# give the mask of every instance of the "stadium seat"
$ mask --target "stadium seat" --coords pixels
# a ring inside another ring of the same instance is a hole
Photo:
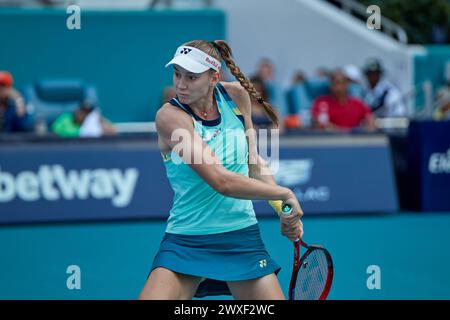
[[[319,96],[329,94],[329,89],[330,83],[328,79],[326,78],[310,78],[305,81],[305,86],[308,93],[312,100],[313,100]]]
[[[349,86],[348,91],[349,95],[358,98],[362,100],[364,95],[364,90],[362,86],[360,84],[356,83],[351,83]]]
[[[93,104],[97,104],[97,95],[96,88],[92,85],[85,84],[82,80],[76,79],[46,79],[44,80],[39,80],[32,84],[28,84],[23,88],[22,92],[27,103],[28,108],[35,120],[41,119],[45,121],[48,127],[62,112],[72,112],[79,106],[82,101],[87,101]]]
[[[328,79],[308,79],[305,83],[305,87],[311,99],[313,100],[321,95],[326,95],[330,93],[329,88],[330,83]],[[348,93],[352,96],[361,99],[363,98],[364,90],[360,84],[356,83],[350,83],[348,89]]]
[[[286,98],[288,106],[289,111],[291,115],[295,115],[300,117],[301,125],[304,126],[310,126],[310,110],[312,103],[312,99],[308,93],[304,84],[297,84],[287,90],[286,94]]]
[[[311,105],[312,100],[306,89],[305,85],[301,84],[297,84],[287,90],[286,94],[286,98],[288,103],[288,107],[290,114],[297,114],[300,110],[305,109],[309,109]]]

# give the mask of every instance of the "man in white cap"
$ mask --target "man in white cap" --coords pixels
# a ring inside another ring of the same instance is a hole
[[[379,60],[373,58],[368,59],[363,69],[368,83],[368,88],[366,91],[364,98],[365,103],[371,107],[373,113],[378,117],[407,117],[408,115],[407,109],[400,91],[384,77],[384,70]]]

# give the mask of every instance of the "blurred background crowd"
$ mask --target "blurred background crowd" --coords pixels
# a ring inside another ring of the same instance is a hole
[[[276,108],[280,121],[281,134],[310,130],[332,132],[373,132],[389,128],[406,128],[409,118],[426,117],[438,121],[450,118],[450,59],[433,68],[438,76],[431,79],[424,79],[412,84],[415,70],[401,77],[397,76],[399,71],[390,68],[395,61],[381,52],[373,51],[369,54],[361,52],[361,65],[341,58],[337,60],[343,64],[331,64],[318,58],[312,61],[298,58],[296,64],[283,65],[280,72],[277,63],[279,56],[270,57],[274,50],[265,52],[249,46],[248,50],[253,57],[253,67],[247,65],[246,72],[262,95]],[[169,81],[161,81],[159,88],[152,87],[161,93],[147,100],[146,104],[138,107],[145,116],[137,116],[131,121],[113,115],[113,120],[107,120],[110,109],[117,108],[97,98],[111,93],[100,90],[103,85],[75,72],[72,77],[61,71],[62,76],[51,77],[44,68],[28,73],[20,70],[20,86],[15,81],[19,61],[8,61],[3,64],[0,58],[0,101],[0,132],[5,133],[25,132],[40,135],[53,135],[63,137],[98,137],[108,135],[119,135],[125,131],[152,131],[152,117],[161,104],[176,95]],[[395,33],[388,41],[393,40],[400,44],[405,52],[411,47],[434,44],[439,44],[445,48],[450,43],[449,28],[450,5],[447,1],[431,0],[415,1],[406,5],[406,1],[371,1],[380,7],[385,22],[382,29],[376,32],[382,34]],[[136,1],[132,3],[125,1],[116,1],[10,0],[1,0],[0,4],[5,8],[19,7],[23,9],[49,8],[56,9],[75,3],[82,9],[118,9],[131,10],[205,8],[228,8],[220,1]],[[316,1],[331,6],[347,19],[363,19],[361,9],[369,5],[367,1]],[[260,105],[254,101],[252,111],[255,128],[274,128]],[[222,72],[222,79],[227,82],[235,80],[225,68]],[[236,60],[239,65],[239,52],[243,47],[238,43]],[[125,84],[120,92],[126,96],[127,92]],[[362,51],[356,46],[348,50]],[[314,43],[309,43],[310,50],[314,50]],[[302,50],[302,45],[291,43]],[[164,52],[169,59],[170,53]],[[318,51],[324,46],[317,46]],[[232,38],[229,43],[234,46]]]

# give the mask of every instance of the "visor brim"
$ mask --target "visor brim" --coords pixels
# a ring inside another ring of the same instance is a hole
[[[210,69],[209,67],[202,64],[194,60],[189,58],[185,55],[179,55],[175,57],[169,62],[164,66],[167,67],[170,65],[178,65],[184,69],[190,72],[195,73],[202,73]]]

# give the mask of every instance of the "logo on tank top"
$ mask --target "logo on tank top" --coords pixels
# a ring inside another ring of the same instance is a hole
[[[221,131],[221,129],[218,129],[213,132],[215,133],[211,133],[210,131],[205,131],[202,136],[203,141],[209,141],[213,139],[219,135]]]

